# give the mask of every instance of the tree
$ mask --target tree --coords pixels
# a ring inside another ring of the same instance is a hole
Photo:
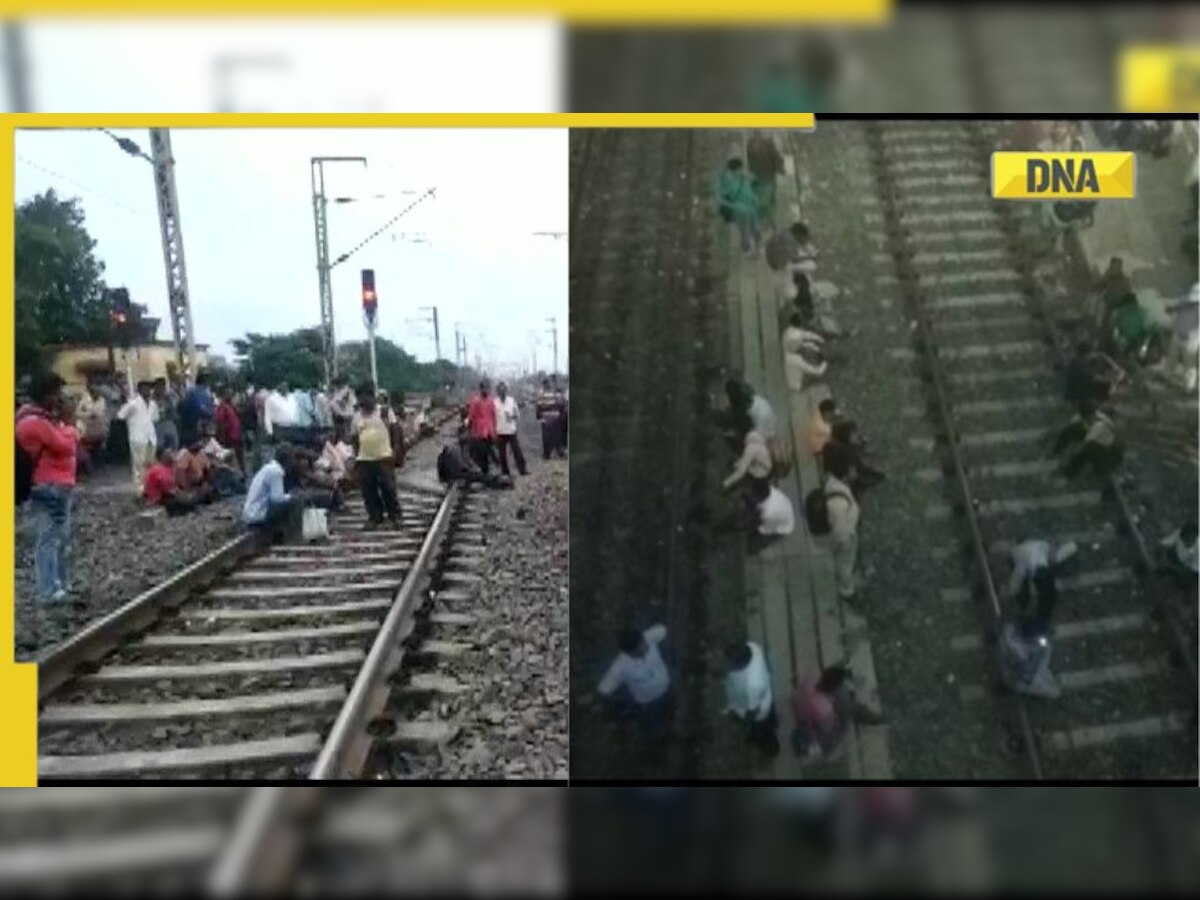
[[[44,363],[42,349],[46,345],[77,342],[106,343],[110,332],[109,311],[103,279],[104,265],[94,254],[96,243],[84,226],[84,213],[78,198],[63,200],[51,189],[16,206],[14,231],[15,269],[16,366],[18,374],[30,373]]]
[[[268,335],[253,333],[232,341],[237,355],[236,361],[241,377],[255,384],[271,387],[283,381],[294,387],[314,387],[323,383],[324,371],[321,334],[318,328],[306,328],[286,334]],[[457,369],[450,361],[440,360],[434,363],[422,363],[387,338],[376,338],[376,359],[380,388],[395,396],[411,392],[430,392],[455,381]],[[355,386],[370,380],[370,351],[364,340],[339,344],[339,373]]]
[[[249,381],[257,385],[273,387],[286,380],[291,386],[311,387],[321,384],[324,378],[324,369],[321,331],[317,328],[304,328],[286,334],[264,335],[250,332],[244,338],[231,340],[236,352],[236,363],[241,374]]]

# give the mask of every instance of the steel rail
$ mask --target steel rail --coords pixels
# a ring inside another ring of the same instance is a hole
[[[247,557],[259,551],[263,543],[263,536],[250,531],[235,538],[131,600],[113,612],[93,622],[37,658],[39,702],[69,680],[80,665],[94,661],[114,649],[127,637],[153,623],[164,610],[181,606],[193,592],[223,575]]]
[[[959,450],[959,437],[940,362],[937,343],[918,285],[919,277],[910,259],[911,254],[897,208],[897,194],[880,126],[873,122],[867,125],[867,138],[872,147],[877,176],[884,201],[882,206],[900,284],[916,323],[919,343],[922,350],[941,421],[958,491],[961,497],[974,561],[980,576],[993,628],[997,634],[1004,615],[992,575],[987,550],[975,511],[975,501],[963,459]],[[1040,781],[1044,776],[1036,739],[1024,699],[1018,694],[1012,694],[1020,737],[1034,777]]]
[[[412,625],[426,579],[430,572],[443,535],[447,530],[461,490],[456,484],[447,492],[412,566],[398,590],[397,594],[309,776],[313,781],[357,777],[365,761],[370,741],[365,739],[368,722],[382,711],[390,692],[387,678],[400,666],[404,653],[401,642]]]

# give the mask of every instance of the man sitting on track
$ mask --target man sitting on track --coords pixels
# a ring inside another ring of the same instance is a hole
[[[161,447],[158,452],[157,462],[146,472],[143,488],[143,497],[149,507],[162,506],[169,516],[178,516],[194,511],[197,505],[195,498],[188,492],[180,489],[176,481],[175,462],[175,453],[168,447]]]
[[[284,485],[286,472],[294,466],[294,452],[290,445],[281,444],[276,449],[273,459],[264,464],[255,475],[249,487],[242,515],[244,524],[253,529],[281,530],[285,537],[299,532],[301,523],[302,499],[286,492]]]

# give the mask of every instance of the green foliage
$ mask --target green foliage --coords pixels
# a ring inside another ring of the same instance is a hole
[[[116,295],[128,296],[123,288],[109,289],[103,281],[104,264],[94,255],[96,243],[86,230],[84,212],[78,198],[62,199],[51,189],[16,206],[14,228],[15,274],[15,362],[18,376],[30,374],[48,362],[44,357],[44,346],[65,343],[87,343],[110,344],[114,339],[110,313]],[[131,318],[141,330],[155,320],[141,321],[144,308],[130,303]]]
[[[264,335],[250,332],[244,338],[231,340],[236,352],[238,369],[248,382],[263,386],[274,387],[286,380],[291,387],[309,387],[318,385],[323,381],[324,373],[321,332],[318,328],[305,328],[286,334]]]
[[[274,386],[285,380],[292,387],[314,387],[322,384],[324,373],[320,329],[308,328],[284,334],[265,335],[252,333],[231,342],[236,349],[238,370],[243,379],[257,385]],[[422,364],[400,346],[385,338],[376,337],[376,359],[380,388],[395,396],[407,393],[427,393],[455,382],[457,367],[445,360]],[[355,385],[370,381],[370,360],[368,344],[364,340],[341,343],[338,349],[339,373]]]

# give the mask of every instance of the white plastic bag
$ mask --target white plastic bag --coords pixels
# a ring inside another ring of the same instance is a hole
[[[323,509],[315,508],[306,508],[303,513],[302,524],[302,537],[305,542],[325,541],[329,539],[327,512]]]

